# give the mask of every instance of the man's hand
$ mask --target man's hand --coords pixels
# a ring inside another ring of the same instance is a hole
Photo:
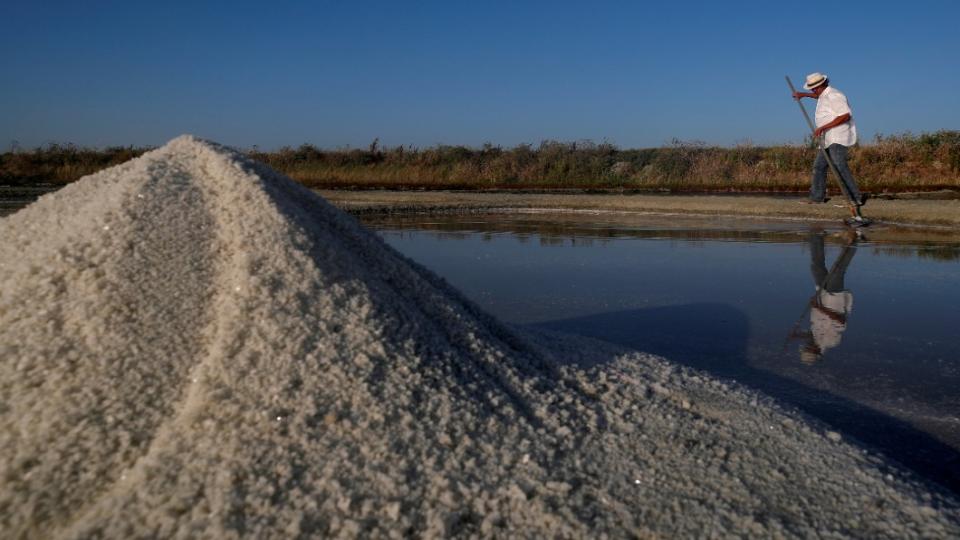
[[[798,101],[803,97],[805,97],[804,94],[800,93],[801,92],[794,91],[793,94],[793,98]]]
[[[831,128],[835,127],[850,121],[851,117],[852,116],[848,113],[842,115],[835,118],[835,119],[828,123],[816,128],[814,132],[814,138],[818,138]]]

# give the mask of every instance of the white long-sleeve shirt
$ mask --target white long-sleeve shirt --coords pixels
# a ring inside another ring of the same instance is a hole
[[[853,297],[849,291],[843,291],[832,293],[822,289],[817,292],[819,299],[819,305],[813,308],[810,315],[811,329],[814,340],[823,352],[838,345],[846,328],[846,322],[842,322],[830,317],[821,309],[825,309],[839,315],[847,316],[852,309]]]
[[[851,119],[847,122],[826,131],[823,144],[828,147],[832,144],[840,144],[848,147],[856,144],[857,140],[856,128],[846,95],[829,85],[818,97],[815,118],[817,127],[823,126],[844,114],[851,114]]]

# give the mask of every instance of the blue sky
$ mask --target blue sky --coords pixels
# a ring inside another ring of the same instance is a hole
[[[16,139],[24,149],[56,141],[86,145],[156,145],[185,132],[233,146],[271,148],[309,143],[324,147],[365,147],[377,136],[384,145],[482,144],[487,141],[506,146],[548,139],[610,141],[622,147],[659,146],[675,138],[721,145],[799,142],[807,129],[782,77],[789,73],[796,83],[812,70],[827,73],[836,87],[848,94],[863,141],[872,141],[874,134],[960,129],[960,1],[794,3],[778,2],[447,2],[165,2],[7,2],[0,25],[0,150]]]

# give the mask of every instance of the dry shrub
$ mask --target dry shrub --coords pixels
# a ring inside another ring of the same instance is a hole
[[[756,146],[748,142],[731,148],[711,147],[701,142],[675,140],[660,148],[620,149],[609,143],[544,141],[537,147],[525,143],[508,149],[488,143],[479,148],[443,145],[426,148],[404,147],[384,148],[376,139],[366,148],[321,149],[308,144],[265,152],[253,147],[247,154],[312,187],[471,188],[597,188],[665,189],[683,191],[806,191],[816,150],[809,142],[803,145]],[[932,133],[878,136],[874,142],[854,148],[850,154],[850,165],[862,188],[869,191],[900,191],[960,188],[960,131],[940,131]],[[0,155],[0,183],[20,185],[43,182],[65,183],[144,153],[148,148],[122,147],[94,150],[68,145],[53,145],[32,151],[10,151]]]

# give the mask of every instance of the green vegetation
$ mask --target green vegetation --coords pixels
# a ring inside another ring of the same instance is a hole
[[[310,145],[267,152],[252,149],[246,153],[313,188],[476,189],[598,189],[665,190],[680,192],[725,191],[751,192],[808,190],[809,173],[816,151],[812,146],[762,146],[740,145],[729,149],[676,140],[664,147],[645,149],[620,149],[608,143],[545,141],[536,147],[526,144],[507,149],[487,144],[480,148],[442,145],[423,149],[408,147],[382,148],[376,140],[366,149],[322,150]],[[933,133],[878,136],[874,142],[852,150],[850,166],[865,191],[918,191],[960,188],[960,131],[941,131]],[[140,154],[148,149],[127,147],[93,150],[53,145],[29,152],[8,152],[0,155],[0,184],[23,185],[40,182],[65,183]]]

